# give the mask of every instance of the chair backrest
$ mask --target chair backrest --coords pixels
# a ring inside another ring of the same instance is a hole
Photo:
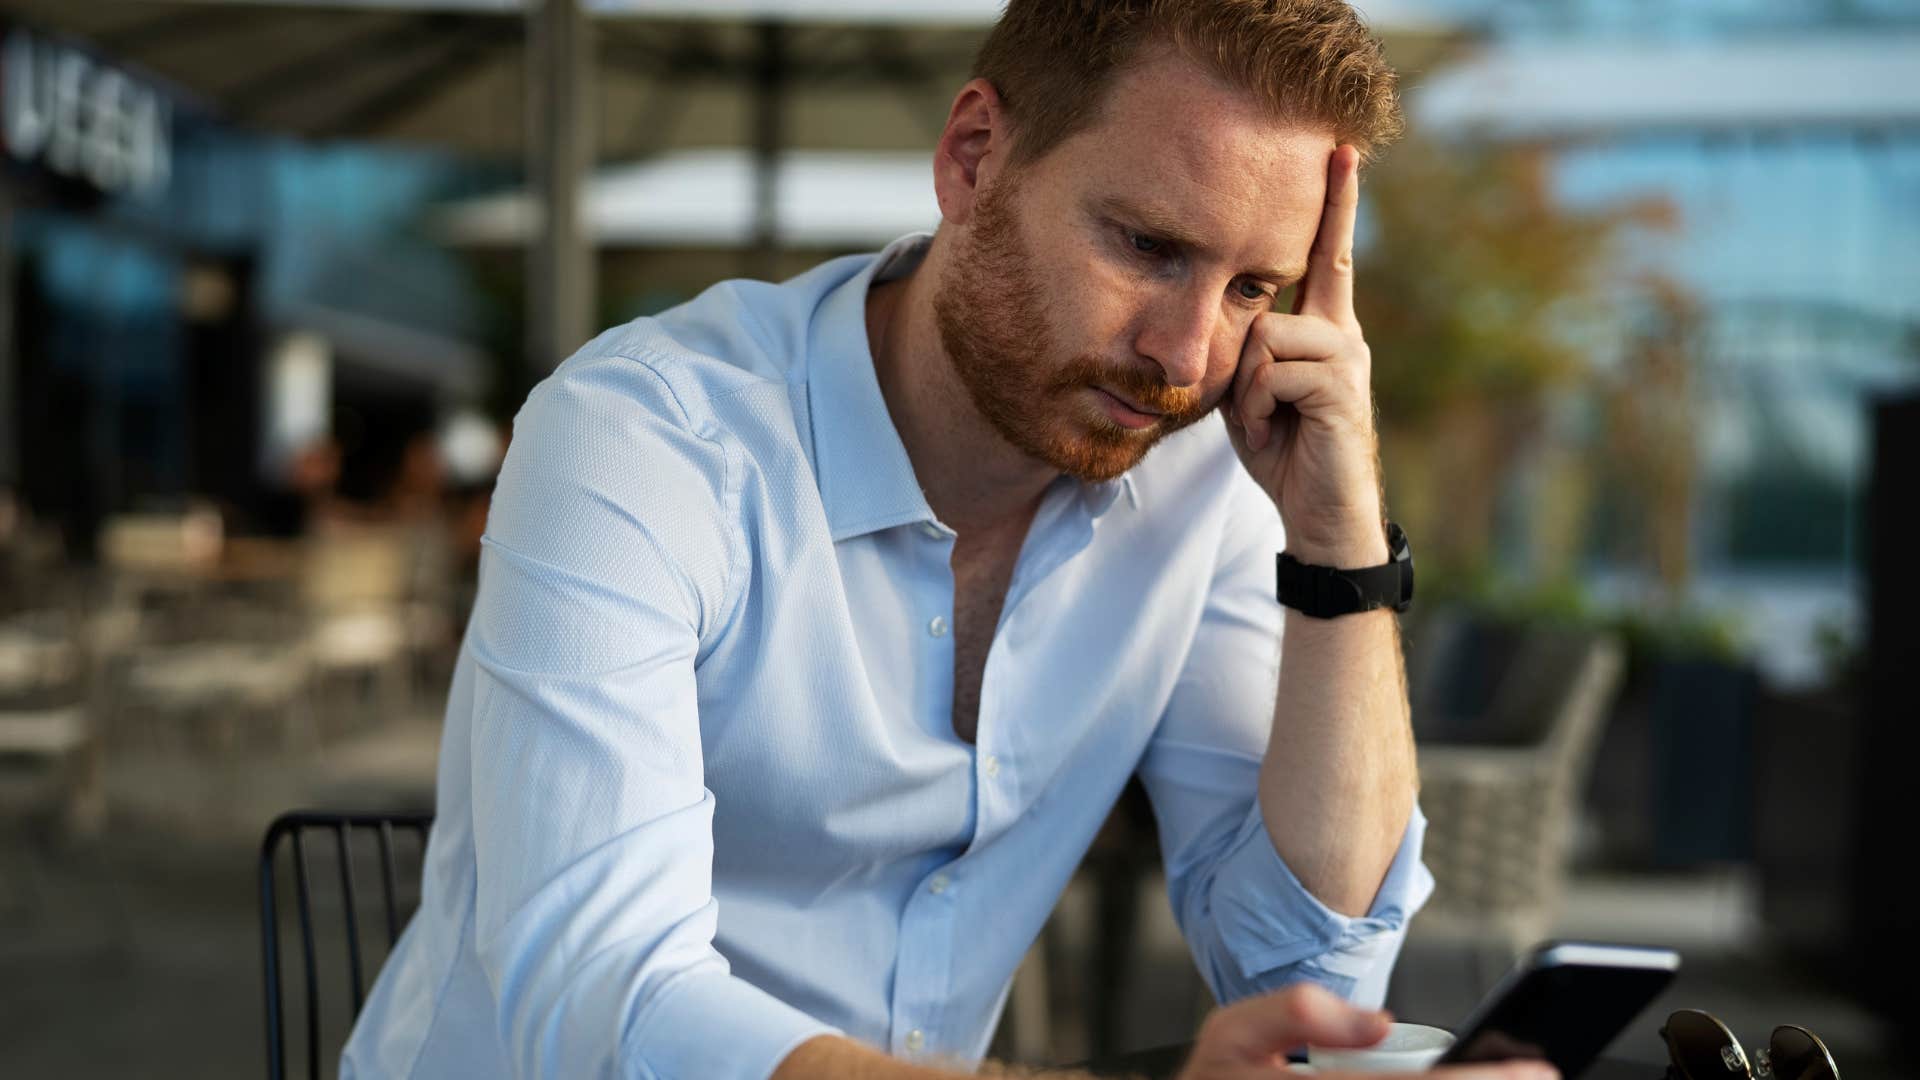
[[[307,543],[300,578],[306,604],[312,611],[329,614],[395,606],[407,598],[413,539],[403,528],[388,526],[369,526],[315,535]]]
[[[282,814],[268,828],[261,847],[259,879],[268,1076],[278,1080],[286,1075],[286,1036],[283,1001],[277,862],[283,840],[290,847],[304,972],[306,1055],[309,1077],[321,1076],[321,992],[314,917],[316,886],[330,889],[313,874],[308,837],[316,832],[330,834],[340,896],[341,927],[345,935],[345,967],[352,1016],[356,1018],[363,1004],[368,975],[361,938],[359,881],[354,871],[355,853],[365,854],[364,845],[356,847],[354,833],[371,834],[374,841],[387,951],[392,949],[412,910],[402,910],[401,887],[417,885],[417,873],[404,878],[396,859],[395,833],[412,832],[418,840],[417,853],[421,861],[433,817],[425,812],[365,813],[305,810]]]
[[[1625,670],[1625,649],[1612,634],[1566,628],[1543,627],[1530,631],[1523,638],[1491,704],[1491,730],[1504,735],[1511,745],[1536,746],[1560,767],[1582,772]]]
[[[1528,927],[1527,936],[1545,928],[1528,923],[1550,917],[1564,885],[1573,820],[1589,771],[1595,746],[1624,673],[1625,655],[1620,642],[1609,635],[1544,629],[1528,636],[1493,706],[1508,716],[1500,722],[1516,733],[1531,727],[1530,741],[1523,745],[1422,746],[1421,755],[1421,803],[1431,822],[1422,857],[1440,885],[1429,910],[1466,913]]]

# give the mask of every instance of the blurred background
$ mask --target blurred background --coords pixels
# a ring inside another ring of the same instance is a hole
[[[936,223],[929,153],[997,4],[990,0],[0,0],[0,1050],[0,1075],[250,1075],[264,1067],[258,855],[266,823],[287,808],[430,809],[441,707],[468,604],[492,478],[524,392],[597,329],[671,306],[725,276],[778,277]],[[1920,659],[1920,579],[1904,529],[1920,453],[1920,9],[1912,0],[1363,0],[1404,77],[1411,133],[1364,178],[1358,306],[1374,350],[1390,506],[1418,549],[1421,601],[1404,626],[1436,895],[1412,929],[1389,1000],[1403,1017],[1452,1026],[1529,943],[1552,936],[1675,946],[1683,976],[1612,1048],[1620,1058],[1663,1062],[1657,1026],[1673,1007],[1715,1012],[1752,1048],[1780,1023],[1823,1035],[1849,1079],[1903,1075],[1891,1036],[1911,1021],[1920,927],[1900,879],[1914,849],[1903,785],[1920,748],[1906,675]],[[1125,797],[1018,978],[996,1055],[1041,1064],[1187,1040],[1210,1002],[1171,923],[1145,801]],[[315,899],[320,954],[338,952],[347,904]],[[323,1042],[344,1037],[348,989],[327,973]]]

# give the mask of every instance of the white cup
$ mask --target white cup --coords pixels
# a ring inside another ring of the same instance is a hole
[[[1308,1046],[1309,1064],[1316,1070],[1334,1070],[1380,1072],[1425,1072],[1452,1044],[1455,1038],[1448,1031],[1433,1027],[1395,1022],[1385,1039],[1369,1048],[1332,1048]]]

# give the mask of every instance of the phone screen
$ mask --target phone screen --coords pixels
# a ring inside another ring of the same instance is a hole
[[[1673,978],[1678,957],[1658,950],[1621,950],[1630,962],[1606,962],[1605,950],[1589,947],[1579,950],[1587,959],[1569,959],[1550,948],[1535,954],[1464,1025],[1455,1044],[1443,1060],[1450,1063],[1528,1058],[1549,1060],[1566,1078],[1576,1077],[1587,1068],[1633,1019],[1653,1001]]]

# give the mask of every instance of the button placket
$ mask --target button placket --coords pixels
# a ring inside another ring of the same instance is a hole
[[[928,1025],[937,1026],[942,1022],[945,999],[950,995],[953,959],[950,947],[959,886],[951,865],[934,870],[909,899],[902,916],[891,1008],[894,1052],[916,1054],[928,1045]]]

